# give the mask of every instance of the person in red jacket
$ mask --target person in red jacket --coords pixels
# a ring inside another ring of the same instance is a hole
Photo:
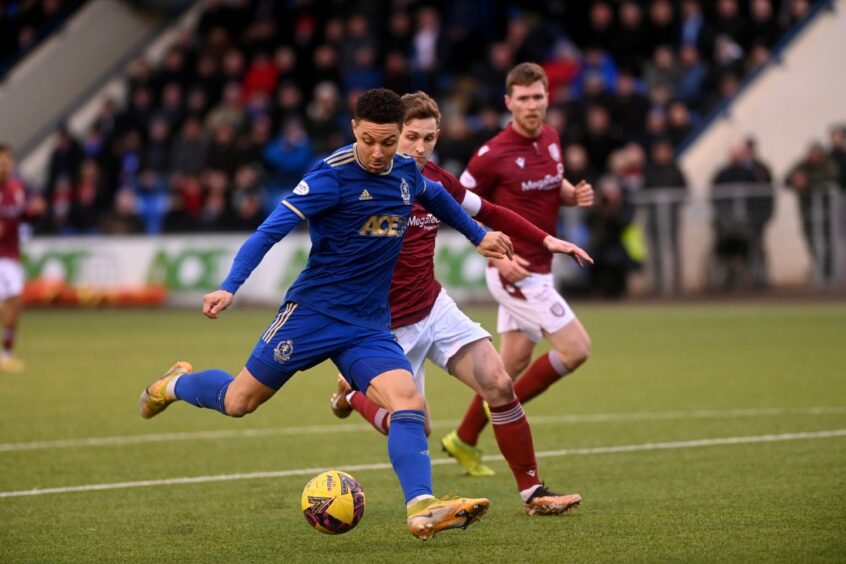
[[[411,363],[416,384],[421,393],[425,393],[424,363],[427,358],[475,390],[489,403],[497,442],[515,477],[526,513],[530,515],[560,514],[580,504],[580,494],[561,495],[548,490],[541,481],[537,468],[530,427],[519,400],[515,397],[510,378],[490,340],[490,334],[461,311],[434,277],[435,240],[440,221],[423,208],[415,203],[390,289],[391,328]],[[397,150],[414,157],[425,177],[440,183],[478,221],[549,252],[569,254],[579,264],[593,261],[581,248],[548,234],[507,209],[489,203],[463,188],[455,177],[429,160],[439,136],[440,113],[436,102],[422,91],[402,96],[405,118]],[[346,418],[354,408],[379,431],[387,435],[389,423],[388,413],[359,392],[352,391],[343,377],[339,376],[339,388],[330,400],[335,416]],[[427,415],[426,432],[431,429]]]
[[[24,363],[14,355],[17,328],[22,306],[21,294],[23,290],[25,278],[21,261],[19,228],[21,223],[33,221],[44,212],[45,205],[43,199],[39,197],[28,201],[24,186],[13,174],[15,162],[11,147],[0,143],[0,320],[3,326],[2,347],[0,354],[0,370],[13,373],[23,372]]]

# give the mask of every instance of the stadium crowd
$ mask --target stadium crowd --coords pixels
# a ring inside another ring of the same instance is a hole
[[[762,62],[785,29],[808,9],[808,1],[722,0],[713,4],[695,1],[539,2],[517,5],[498,1],[479,11],[476,1],[422,3],[410,1],[362,2],[342,10],[335,4],[208,0],[196,29],[183,33],[156,67],[139,58],[127,72],[127,104],[107,100],[93,125],[79,140],[65,128],[58,130],[45,190],[49,211],[40,233],[145,233],[252,229],[314,162],[332,148],[350,142],[349,106],[364,89],[383,85],[400,92],[422,89],[434,95],[446,112],[437,158],[446,168],[459,173],[474,149],[501,127],[505,72],[522,59],[541,62],[551,78],[551,122],[562,134],[571,178],[578,174],[595,181],[608,170],[626,186],[636,175],[631,171],[649,165],[649,185],[685,184],[672,163],[672,149],[684,140],[703,115],[735,90],[744,74]]]
[[[335,147],[351,142],[350,109],[360,92],[383,85],[401,93],[422,89],[437,98],[445,116],[435,159],[448,170],[459,175],[475,149],[503,126],[504,75],[520,60],[541,62],[550,79],[549,123],[562,134],[568,180],[586,179],[598,187],[597,206],[584,218],[599,265],[592,275],[608,295],[624,292],[626,275],[642,260],[626,241],[635,214],[631,196],[642,190],[673,187],[684,193],[686,182],[673,153],[709,112],[735,93],[744,76],[765,62],[781,35],[810,11],[808,0],[679,0],[623,0],[590,2],[486,2],[482,11],[476,1],[430,2],[379,0],[348,5],[262,0],[206,0],[196,28],[183,31],[156,65],[140,57],[126,71],[126,103],[105,100],[93,125],[80,137],[61,126],[56,134],[44,191],[48,212],[36,231],[42,234],[135,233],[178,233],[204,231],[248,231],[254,229],[311,166]],[[674,210],[673,233],[679,224]]]

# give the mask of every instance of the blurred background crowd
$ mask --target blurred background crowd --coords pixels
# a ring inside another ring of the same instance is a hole
[[[382,85],[402,93],[422,89],[437,98],[444,116],[435,160],[458,175],[474,150],[501,129],[507,116],[503,102],[505,74],[516,62],[537,61],[550,76],[549,123],[561,133],[568,179],[592,181],[600,197],[593,211],[578,219],[603,267],[594,269],[595,282],[611,296],[625,291],[625,274],[642,260],[629,230],[638,194],[654,189],[676,188],[675,216],[687,183],[674,157],[703,120],[737,91],[743,80],[768,60],[772,49],[812,9],[810,0],[601,0],[590,2],[555,0],[508,2],[382,0],[343,2],[248,0],[208,0],[195,28],[183,31],[158,64],[137,58],[126,72],[127,103],[106,100],[90,129],[81,136],[59,127],[44,186],[32,187],[44,194],[48,208],[37,234],[162,233],[252,230],[316,161],[351,140],[350,108],[361,91]],[[814,186],[835,181],[846,187],[846,157],[843,125],[833,123],[827,142],[814,144],[786,179],[774,179],[756,153],[755,138],[746,139],[727,150],[727,162],[714,179],[716,205],[734,206],[716,187],[744,182],[763,185],[748,200],[739,226],[728,212],[716,214],[717,257],[724,261],[727,284],[737,263],[761,285],[767,284],[762,229],[772,213],[772,184],[783,182],[804,195]],[[1,58],[16,57],[78,1],[3,2]]]

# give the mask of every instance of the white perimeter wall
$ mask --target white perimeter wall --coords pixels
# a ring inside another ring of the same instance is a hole
[[[729,145],[751,133],[757,138],[762,158],[771,168],[777,183],[782,182],[789,169],[805,152],[810,141],[827,139],[829,126],[846,120],[846,0],[838,0],[833,11],[822,12],[789,46],[779,64],[770,65],[756,81],[746,89],[730,108],[729,113],[719,118],[682,156],[680,164],[690,183],[692,203],[686,211],[682,236],[684,286],[691,290],[703,288],[705,266],[712,242],[711,225],[705,213],[711,180],[718,169],[726,164]],[[794,285],[806,283],[809,277],[810,261],[801,230],[797,198],[788,190],[778,189],[776,211],[767,231],[765,242],[769,256],[771,280],[775,285]]]

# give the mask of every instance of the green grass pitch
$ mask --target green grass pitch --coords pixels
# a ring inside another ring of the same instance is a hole
[[[542,476],[552,489],[583,494],[583,507],[562,517],[524,517],[510,472],[502,459],[490,459],[497,477],[469,479],[439,449],[439,438],[458,423],[471,392],[432,366],[427,379],[434,428],[430,442],[436,493],[490,497],[492,506],[484,520],[465,531],[448,531],[423,544],[406,533],[400,487],[386,463],[386,441],[356,416],[338,421],[327,408],[336,373],[330,363],[298,376],[256,413],[238,421],[180,403],[149,422],[137,416],[137,399],[141,389],[179,358],[192,361],[196,368],[218,367],[237,372],[274,311],[236,309],[211,322],[195,311],[26,311],[20,334],[19,354],[29,363],[24,375],[0,374],[0,562],[400,562],[717,561],[721,562],[846,561],[846,304],[728,304],[654,306],[575,304],[593,339],[593,356],[585,366],[527,405]],[[333,538],[310,529],[300,512],[300,493],[309,476],[321,468],[350,469],[366,490],[367,506],[362,523],[351,533]],[[495,325],[492,308],[467,310],[490,330]],[[96,485],[77,491],[20,495],[22,491]],[[480,444],[488,455],[499,454],[489,429]],[[201,478],[192,483],[172,483],[178,478]]]

